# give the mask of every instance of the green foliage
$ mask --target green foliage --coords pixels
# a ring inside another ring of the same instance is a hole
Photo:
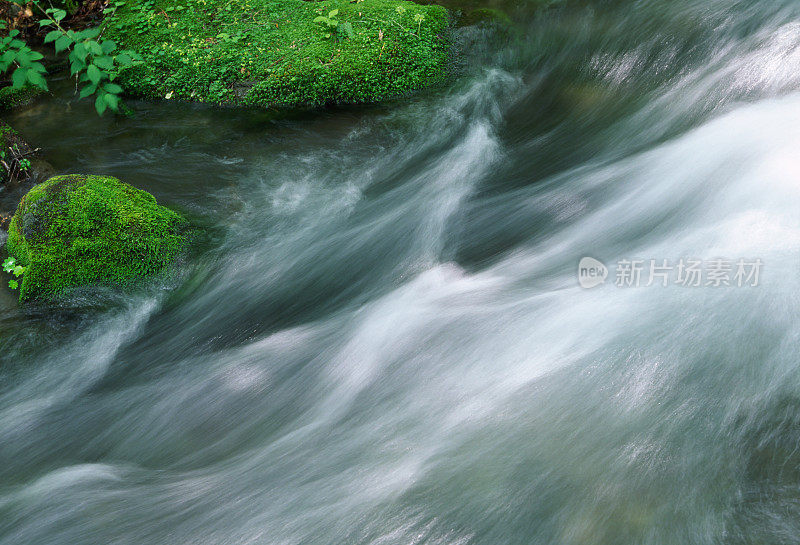
[[[324,32],[324,37],[327,39],[341,34],[343,37],[352,38],[354,37],[354,30],[351,22],[347,21],[340,25],[337,18],[339,11],[338,9],[333,9],[326,15],[319,16],[313,19],[313,22],[320,25]]]
[[[102,38],[104,27],[91,28],[79,31],[64,29],[60,24],[67,14],[65,10],[54,8],[44,9],[45,18],[39,24],[53,28],[44,38],[44,43],[53,43],[56,53],[67,51],[71,74],[81,85],[80,98],[95,96],[95,108],[100,116],[107,110],[118,112],[121,104],[120,95],[124,89],[114,82],[120,69],[129,67],[140,58],[135,52],[127,50],[119,50],[116,41]],[[118,8],[124,5],[124,2],[116,2],[110,7],[103,11],[109,20]]]
[[[17,289],[19,285],[19,281],[18,278],[24,274],[26,267],[19,265],[13,257],[8,257],[3,263],[3,268],[4,272],[11,274],[15,277],[9,280],[8,284],[11,289]]]
[[[26,43],[19,38],[20,31],[16,29],[10,31],[9,35],[0,41],[0,73],[11,73],[12,89],[19,90],[31,85],[46,91],[48,87],[43,74],[47,73],[44,65],[40,62],[43,57],[41,53],[31,50]]]
[[[121,69],[129,67],[139,59],[138,55],[131,51],[119,50],[114,40],[101,38],[105,27],[90,28],[78,31],[64,28],[61,24],[67,15],[67,10],[54,7],[46,8],[37,0],[31,3],[44,15],[39,26],[52,28],[43,39],[45,44],[52,43],[56,53],[67,52],[71,74],[80,85],[80,98],[95,95],[95,108],[101,116],[106,110],[119,111],[121,103],[120,96],[123,90],[114,80]],[[47,71],[41,61],[43,55],[30,49],[19,37],[19,30],[10,31],[9,36],[0,41],[0,74],[11,72],[12,90],[20,90],[32,86],[47,91],[47,85],[44,75]],[[103,11],[108,21],[115,11],[125,3],[120,1]],[[68,10],[71,4],[67,2],[65,6]]]
[[[7,248],[16,265],[24,267],[19,301],[35,298],[53,298],[66,295],[77,288],[95,285],[128,286],[165,269],[180,254],[186,243],[186,221],[178,214],[157,204],[153,196],[111,177],[84,175],[56,176],[32,188],[23,199],[10,223]]]
[[[138,50],[144,62],[120,72],[120,80],[127,89],[139,95],[156,98],[173,97],[182,99],[231,104],[249,104],[267,107],[315,106],[333,103],[366,103],[401,97],[441,81],[446,76],[449,52],[447,11],[439,6],[426,6],[400,0],[369,0],[362,2],[331,0],[312,2],[301,0],[128,0],[109,27],[109,36],[128,48]]]

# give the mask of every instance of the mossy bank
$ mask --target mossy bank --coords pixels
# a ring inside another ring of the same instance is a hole
[[[70,294],[77,288],[98,285],[120,287],[129,286],[168,267],[183,250],[186,243],[186,221],[178,213],[157,204],[154,196],[111,177],[84,175],[68,175],[54,177],[32,188],[22,200],[10,224],[7,246],[9,255],[25,268],[20,287],[20,301],[31,299],[51,299]]]
[[[400,0],[328,0],[313,2],[302,0],[129,0],[110,23],[109,36],[141,54],[144,60],[139,66],[124,71],[119,79],[130,93],[146,97],[183,99],[218,103],[254,105],[266,107],[304,107],[328,104],[370,103],[404,96],[439,82],[447,75],[449,53],[447,9],[434,5],[424,6]]]
[[[45,92],[37,87],[30,86],[19,89],[15,89],[9,85],[0,89],[0,110],[9,110],[20,107],[26,106],[32,103]]]

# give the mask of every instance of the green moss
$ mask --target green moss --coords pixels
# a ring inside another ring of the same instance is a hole
[[[10,140],[19,135],[11,126],[4,122],[0,121],[0,142],[5,146],[10,145]]]
[[[32,188],[21,202],[10,224],[7,248],[10,255],[27,268],[22,278],[20,301],[35,298],[51,298],[64,295],[78,287],[95,285],[128,286],[143,278],[162,271],[177,257],[185,245],[185,220],[177,213],[157,204],[154,196],[111,177],[84,175],[56,176]]]
[[[45,92],[37,87],[25,87],[21,89],[14,89],[10,86],[0,88],[0,110],[6,110],[28,105]]]
[[[168,97],[228,104],[247,104],[270,107],[315,106],[334,103],[367,103],[400,97],[436,83],[444,78],[448,63],[449,46],[447,41],[448,13],[442,6],[424,6],[400,0],[327,0],[316,2],[300,0],[131,0],[121,8],[111,26],[109,36],[143,55],[144,63],[123,73],[120,80],[127,89],[137,95],[162,98]],[[323,27],[313,19],[334,9],[338,9],[339,33],[327,39]],[[344,32],[345,23],[352,25],[352,35]]]

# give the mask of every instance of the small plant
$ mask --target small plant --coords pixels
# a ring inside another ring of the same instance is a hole
[[[15,278],[9,280],[8,284],[11,289],[17,289],[19,286],[19,279],[25,272],[26,268],[18,264],[14,257],[8,257],[3,263],[3,270],[7,273],[12,274]]]
[[[32,162],[26,157],[33,155],[39,151],[39,149],[22,149],[16,144],[8,145],[6,142],[0,150],[0,180],[4,183],[14,183],[23,179],[31,175],[32,169]]]
[[[320,25],[323,29],[325,33],[324,35],[327,40],[333,36],[352,38],[354,37],[354,31],[351,23],[347,21],[340,24],[339,20],[337,18],[339,11],[337,8],[329,12],[327,16],[319,16],[314,19],[314,22]]]
[[[329,12],[327,16],[322,15],[315,18],[312,22],[319,24],[325,32],[325,37],[330,38],[334,32],[336,32],[338,28],[339,22],[337,18],[339,11],[337,8]]]
[[[421,29],[421,23],[425,21],[425,17],[422,13],[418,13],[413,16],[414,21],[418,23],[418,34],[420,33]]]

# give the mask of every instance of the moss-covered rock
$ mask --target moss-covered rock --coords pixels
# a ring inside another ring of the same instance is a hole
[[[219,103],[256,105],[266,107],[302,107],[329,104],[366,103],[401,97],[442,80],[447,72],[449,48],[447,34],[449,23],[447,10],[440,6],[424,6],[401,0],[326,0],[311,2],[303,0],[129,0],[119,11],[111,25],[109,36],[141,54],[144,62],[137,67],[124,71],[119,80],[133,94],[156,98],[175,98]],[[327,17],[335,10],[330,27],[316,17]]]
[[[41,88],[31,86],[20,89],[15,89],[10,86],[0,88],[0,110],[7,110],[28,105],[45,93]]]
[[[180,254],[186,243],[186,221],[177,213],[157,204],[152,195],[111,177],[84,175],[69,175],[54,177],[32,188],[22,200],[10,224],[7,250],[25,269],[20,289],[20,301],[36,298],[49,299],[66,295],[81,286],[129,286],[146,277],[162,271]]]

